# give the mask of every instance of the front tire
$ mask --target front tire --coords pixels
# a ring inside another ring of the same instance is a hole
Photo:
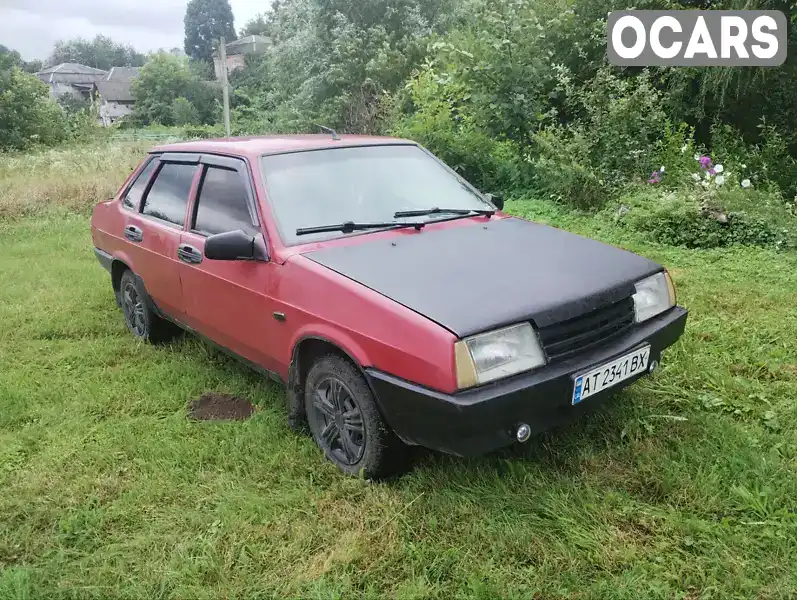
[[[177,330],[175,326],[159,317],[154,311],[152,302],[139,278],[132,271],[128,270],[121,276],[119,296],[121,306],[124,316],[126,326],[136,339],[155,344],[165,342],[173,338]]]
[[[344,472],[351,475],[362,475],[369,479],[382,479],[403,471],[406,465],[407,449],[382,419],[371,391],[362,375],[350,362],[339,356],[331,354],[317,359],[308,373],[305,388],[305,408],[309,427],[313,438],[328,459]]]

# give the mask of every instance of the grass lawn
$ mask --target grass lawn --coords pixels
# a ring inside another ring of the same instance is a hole
[[[681,302],[692,311],[684,339],[666,354],[660,372],[619,394],[608,407],[566,428],[537,438],[519,450],[468,461],[420,451],[414,471],[395,482],[374,484],[340,475],[308,439],[287,429],[283,390],[188,336],[162,348],[138,344],[127,332],[114,302],[108,276],[94,260],[86,214],[27,211],[0,227],[0,598],[355,598],[628,598],[794,598],[797,591],[797,255],[750,249],[695,251],[650,245],[584,217],[571,217],[538,203],[513,203],[511,210],[629,247],[671,267]],[[186,419],[186,403],[210,390],[251,398],[258,411],[246,422],[196,423]]]

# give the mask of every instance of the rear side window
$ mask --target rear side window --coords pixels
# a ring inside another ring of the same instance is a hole
[[[255,234],[258,230],[252,223],[252,217],[249,209],[247,184],[243,174],[235,170],[211,166],[205,171],[199,194],[195,218],[192,228],[199,233],[210,235],[232,231],[240,229],[249,234]]]
[[[192,164],[164,163],[158,173],[145,199],[142,213],[168,222],[180,226],[184,224],[186,209],[193,179],[197,166]]]
[[[126,193],[122,200],[122,204],[126,208],[135,210],[139,205],[143,193],[151,175],[158,161],[152,158],[135,179],[132,185],[128,188]]]

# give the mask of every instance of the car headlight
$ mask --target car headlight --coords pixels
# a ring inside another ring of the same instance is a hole
[[[462,389],[485,383],[544,365],[546,361],[545,356],[536,334],[529,323],[523,323],[463,339],[455,344],[455,359],[458,387]]]
[[[640,281],[635,284],[636,292],[633,296],[635,311],[635,322],[639,323],[647,320],[675,306],[676,300],[675,290],[669,273],[664,271]]]

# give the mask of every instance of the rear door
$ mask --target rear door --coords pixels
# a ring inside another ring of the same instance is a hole
[[[188,230],[181,235],[180,247],[183,257],[181,276],[187,325],[239,355],[271,371],[278,371],[273,346],[273,331],[278,324],[274,317],[274,304],[268,292],[274,263],[258,261],[221,261],[206,259],[204,255],[205,240],[211,235],[240,230],[250,235],[263,236],[263,232],[260,224],[250,172],[244,160],[227,157],[205,156],[201,159],[201,171],[197,195],[190,210]]]
[[[160,310],[178,320],[183,320],[183,297],[180,279],[180,262],[178,255],[180,236],[184,229],[189,201],[199,170],[199,155],[165,154],[158,157],[154,174],[147,185],[137,210],[125,211],[124,235],[129,244],[134,270],[141,277],[148,292]]]

